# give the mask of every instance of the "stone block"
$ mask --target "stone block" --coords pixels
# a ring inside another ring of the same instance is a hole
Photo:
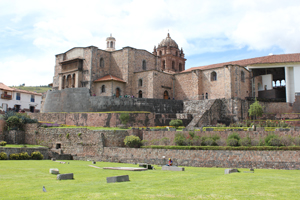
[[[51,158],[51,161],[56,161],[56,159],[55,158]]]
[[[214,128],[206,128],[206,131],[214,131]]]
[[[123,175],[121,176],[107,177],[106,180],[107,178],[107,183],[122,182],[130,181],[129,180],[129,175]]]
[[[56,168],[51,168],[49,171],[50,174],[59,174],[59,170]]]
[[[238,172],[238,169],[225,169],[225,174],[228,174]]]
[[[69,173],[67,174],[61,174],[57,175],[57,180],[64,180],[73,179],[73,173]]]
[[[176,128],[169,128],[169,131],[176,131]]]
[[[171,171],[185,171],[185,168],[181,167],[173,166],[164,166],[163,165],[162,170]]]

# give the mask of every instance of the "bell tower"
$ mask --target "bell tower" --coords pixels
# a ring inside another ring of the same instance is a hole
[[[110,37],[107,37],[106,42],[107,42],[107,46],[106,51],[115,51],[115,44],[116,40],[113,36],[112,38],[112,34],[110,34]]]

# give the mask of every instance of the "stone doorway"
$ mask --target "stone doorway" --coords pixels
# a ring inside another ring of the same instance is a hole
[[[165,91],[164,94],[164,99],[169,99],[168,91]]]
[[[120,89],[118,88],[116,88],[116,97],[119,97],[120,95]]]

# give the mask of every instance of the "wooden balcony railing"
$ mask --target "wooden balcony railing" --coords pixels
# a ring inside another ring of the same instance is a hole
[[[13,100],[12,99],[12,95],[2,94],[1,95],[1,99]]]

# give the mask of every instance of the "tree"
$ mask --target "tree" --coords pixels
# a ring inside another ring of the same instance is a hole
[[[119,118],[120,118],[122,124],[126,125],[128,122],[130,118],[129,114],[127,113],[122,113]]]
[[[253,104],[250,105],[249,111],[248,109],[249,116],[254,117],[255,120],[256,118],[257,117],[262,116],[263,112],[263,107],[259,104],[259,100],[258,102],[256,98],[255,101]]]
[[[170,126],[174,126],[177,130],[178,127],[183,125],[183,124],[182,120],[178,119],[174,120],[171,120],[169,124]]]

